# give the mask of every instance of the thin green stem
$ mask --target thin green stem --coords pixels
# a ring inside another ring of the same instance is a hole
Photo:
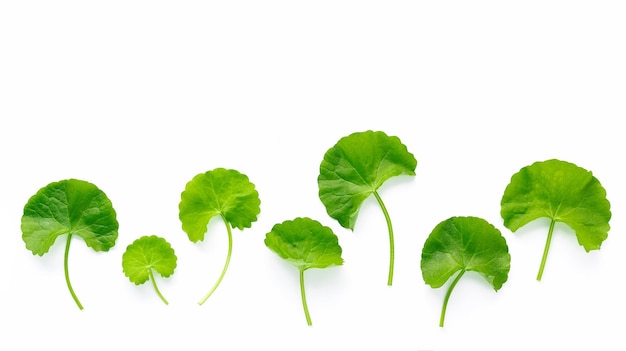
[[[464,274],[466,270],[461,270],[449,287],[445,296],[441,313],[439,326],[442,327],[444,326],[444,320],[448,302],[453,289]]]
[[[392,286],[393,279],[394,265],[394,255],[395,257],[394,248],[394,237],[392,225],[390,217],[388,212],[379,194],[374,190],[374,195],[378,202],[382,210],[385,217],[388,229],[389,235],[389,247],[390,251],[389,266],[388,280],[387,285]]]
[[[222,214],[222,218],[225,224],[227,230],[228,236],[228,251],[225,263],[222,271],[218,279],[214,285],[211,289],[197,304],[202,305],[213,293],[217,289],[225,275],[228,268],[231,257],[232,251],[232,232],[231,228],[229,224],[226,220]]]
[[[552,219],[550,225],[546,242],[539,271],[537,276],[537,280],[540,281],[542,277],[544,269],[546,263],[549,250],[553,233],[556,221],[555,219]]]
[[[311,327],[312,323],[307,304],[306,299],[305,289],[304,280],[304,269],[300,269],[300,273],[299,275],[300,279],[300,283],[301,297],[304,311],[307,323]]]
[[[68,265],[69,257],[69,252],[72,235],[73,234],[68,234],[66,244],[64,256],[64,270],[66,283],[70,292],[71,295],[78,306],[80,310],[83,310],[83,307],[73,289],[70,281],[69,274],[69,263]]]
[[[153,271],[150,267],[149,272],[149,278],[152,283],[153,287],[157,294],[163,302],[167,305],[169,304],[167,300],[165,298],[161,293],[157,286],[155,278],[153,272]]]

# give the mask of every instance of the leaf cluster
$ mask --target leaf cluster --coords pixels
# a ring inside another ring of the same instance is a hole
[[[500,214],[505,227],[514,232],[536,219],[547,218],[550,224],[537,280],[542,278],[556,222],[561,222],[574,231],[578,242],[586,251],[599,250],[610,229],[611,210],[606,190],[591,172],[572,163],[556,159],[550,159],[523,167],[512,176],[502,195]],[[380,187],[390,178],[403,175],[414,177],[417,161],[399,138],[380,131],[369,130],[344,136],[324,154],[317,180],[319,198],[330,217],[349,230],[354,230],[361,205],[370,195],[375,198],[386,220],[389,237],[389,264],[388,285],[392,285],[394,261],[394,234],[390,216],[379,192]],[[21,221],[22,238],[28,250],[39,256],[46,254],[61,235],[66,237],[64,261],[65,280],[71,295],[79,308],[83,308],[70,283],[68,259],[72,237],[80,238],[95,251],[108,251],[117,241],[119,226],[112,203],[105,193],[93,184],[83,180],[67,179],[48,184],[37,191],[26,203]],[[445,296],[440,321],[443,327],[447,303],[455,286],[466,273],[471,272],[481,275],[497,292],[508,280],[511,258],[505,238],[494,225],[479,217],[471,216],[453,216],[439,223],[428,236],[422,248],[420,266],[424,282],[433,288],[440,288],[452,279]],[[204,240],[210,219],[217,217],[224,223],[228,236],[228,251],[221,274],[210,290],[198,303],[202,305],[221,283],[228,268],[233,248],[232,228],[248,229],[259,218],[261,201],[255,186],[245,174],[233,169],[217,168],[195,176],[187,182],[180,196],[179,217],[184,232],[193,243]],[[304,271],[313,268],[324,268],[343,265],[342,251],[337,235],[328,227],[309,217],[299,217],[274,225],[264,238],[266,247],[299,270],[302,301],[307,323],[311,325],[304,286]],[[177,258],[171,245],[162,237],[151,235],[140,237],[128,246],[122,257],[122,270],[131,282],[138,285],[151,281],[157,294],[167,304],[155,281],[154,272],[166,278],[172,275],[177,265]]]

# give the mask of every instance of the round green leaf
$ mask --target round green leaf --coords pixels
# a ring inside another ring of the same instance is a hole
[[[308,325],[312,325],[311,317],[307,306],[304,279],[304,271],[310,268],[323,268],[343,264],[343,260],[341,256],[342,250],[338,243],[338,238],[329,227],[324,226],[317,221],[306,217],[300,217],[274,225],[271,231],[267,233],[264,241],[266,246],[271,250],[294,266],[298,268],[300,277],[300,284],[302,303],[304,312]]]
[[[179,207],[179,217],[182,223],[182,227],[191,241],[196,242],[203,239],[210,219],[217,215],[221,215],[232,226],[242,230],[251,227],[252,222],[255,222],[260,211],[260,200],[254,185],[247,176],[235,170],[218,168],[207,172],[199,174],[186,184],[186,189],[182,192]]]
[[[58,236],[65,234],[76,235],[82,237],[87,245],[97,251],[107,251],[114,246],[117,238],[119,225],[111,202],[104,192],[91,183],[75,179],[69,179],[51,183],[41,189],[29,199],[25,206],[21,222],[22,237],[28,249],[36,254],[41,256],[48,252]]]
[[[331,266],[344,264],[341,256],[342,250],[338,242],[338,238],[329,227],[324,226],[317,221],[306,217],[300,217],[273,226],[272,230],[266,234],[265,243],[267,247],[299,269],[303,271],[310,268],[325,268]]]
[[[361,204],[389,178],[403,174],[414,175],[417,161],[398,137],[390,136],[380,131],[366,131],[354,133],[342,138],[331,148],[326,152],[320,166],[320,173],[318,177],[319,197],[331,217],[335,219],[345,228],[353,229],[356,221]]]
[[[500,231],[485,220],[477,217],[451,217],[437,225],[426,240],[422,251],[421,268],[424,281],[433,288],[441,287],[452,275],[459,271],[474,271],[480,273],[493,287],[497,292],[507,280],[510,267],[510,256],[506,242]]]
[[[577,239],[587,252],[595,249],[599,249],[603,241],[607,238],[610,227],[609,222],[611,217],[610,204],[606,197],[606,191],[592,173],[574,164],[555,159],[534,163],[521,169],[518,173],[514,174],[504,192],[501,202],[501,215],[504,220],[504,225],[514,232],[521,227],[536,219],[544,217],[567,224],[576,234]]]
[[[163,238],[153,235],[151,236],[144,236],[136,240],[126,248],[126,250],[122,257],[122,265],[124,274],[128,277],[130,281],[138,285],[142,284],[149,280],[151,269],[157,272],[164,277],[168,277],[172,275],[177,265],[177,258],[173,249],[169,243]]]

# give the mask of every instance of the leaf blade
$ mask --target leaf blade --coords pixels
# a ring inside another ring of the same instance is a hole
[[[84,240],[87,246],[97,251],[107,251],[114,246],[118,235],[119,224],[112,204],[104,192],[91,183],[76,179],[68,179],[51,183],[40,189],[28,201],[24,208],[21,224],[22,236],[27,248],[35,254],[42,256],[47,253],[56,240],[58,236],[65,234],[79,235]]]
[[[610,227],[609,222],[611,218],[610,203],[606,197],[606,191],[599,181],[591,172],[572,163],[554,159],[534,163],[521,169],[511,177],[511,181],[507,186],[501,200],[501,215],[507,228],[514,232],[525,225],[536,219],[544,217],[567,224],[575,233],[579,244],[587,251],[600,249],[602,242],[607,238]]]
[[[320,166],[320,172],[318,178],[319,197],[326,209],[328,214],[346,228],[353,230],[361,204],[389,178],[401,175],[414,175],[417,162],[415,158],[397,136],[389,136],[381,131],[373,131],[369,130],[364,132],[356,132],[342,138],[331,148],[326,152]]]
[[[155,235],[143,236],[135,240],[134,242],[127,246],[126,250],[122,256],[122,266],[124,274],[128,277],[130,281],[138,285],[142,284],[149,280],[151,270],[155,271],[163,277],[167,278],[173,274],[177,265],[177,259],[175,252],[170,243],[163,238]]]
[[[469,217],[451,217],[439,223],[433,230],[425,242],[422,250],[421,269],[424,282],[434,288],[442,287],[451,276],[460,271],[473,271],[479,273],[497,292],[507,280],[510,267],[510,256],[506,242],[499,230],[482,218],[467,216]]]
[[[222,168],[218,168],[199,174],[189,181],[181,195],[181,200],[179,204],[179,218],[185,231],[192,242],[203,241],[209,221],[215,216],[220,215],[233,227],[241,229],[250,228],[260,212],[260,199],[254,185],[247,176],[235,170]]]
[[[264,242],[267,247],[282,258],[301,270],[306,270],[312,268],[325,268],[343,264],[342,250],[337,237],[330,228],[322,225],[318,221],[305,217],[298,217],[293,220],[285,221],[281,223],[274,225],[270,232],[267,233]]]

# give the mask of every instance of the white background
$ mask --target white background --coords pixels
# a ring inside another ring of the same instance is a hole
[[[219,1],[23,1],[0,2],[0,149],[1,154],[0,211],[0,349],[118,350],[136,348],[158,350],[539,350],[624,350],[624,312],[625,190],[623,122],[626,106],[626,6],[620,1]],[[548,226],[540,221],[511,234],[498,214],[501,196],[512,175],[525,165],[551,158],[566,160],[592,171],[606,188],[613,215],[609,236],[600,250],[586,253],[568,228],[558,225],[542,282],[535,281]],[[372,197],[364,204],[353,233],[329,218],[317,196],[317,177],[324,152],[345,134],[372,129],[398,136],[419,161],[415,177],[397,177],[379,190],[390,212],[396,236],[396,266],[394,286],[386,286],[388,243],[385,220]],[[47,183],[68,178],[88,180],[106,192],[117,211],[120,227],[117,245],[107,253],[95,253],[76,238],[70,252],[70,276],[85,310],[79,311],[68,293],[63,276],[63,239],[42,257],[32,255],[21,240],[20,221],[26,200]],[[480,277],[467,274],[452,294],[444,329],[437,326],[445,288],[433,289],[423,283],[419,266],[422,244],[437,222],[458,214],[484,217],[502,231],[512,255],[510,278],[497,293]],[[218,167],[232,168],[249,175],[261,197],[261,215],[249,230],[234,230],[234,248],[230,269],[216,293],[202,306],[196,304],[218,277],[226,252],[226,234],[222,223],[212,221],[204,243],[189,242],[178,220],[179,195],[193,175]],[[334,230],[343,249],[344,266],[305,272],[312,327],[307,327],[300,302],[297,270],[275,256],[262,242],[272,225],[299,216],[313,217]],[[157,282],[170,304],[164,306],[148,284],[135,286],[122,274],[121,257],[127,245],[144,234],[166,237],[179,256],[175,275]]]

